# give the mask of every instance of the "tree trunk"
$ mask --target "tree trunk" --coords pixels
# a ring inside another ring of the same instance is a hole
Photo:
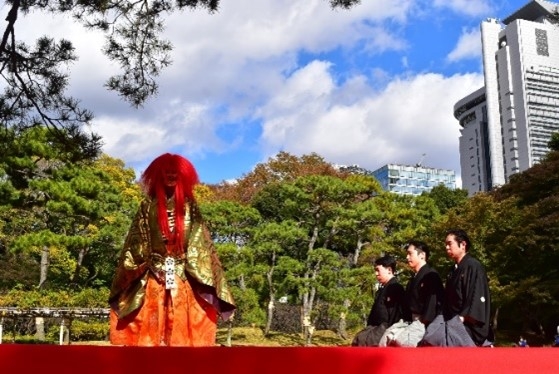
[[[71,319],[66,318],[62,318],[60,327],[59,338],[59,344],[62,345],[69,345],[70,343],[70,333]]]
[[[275,303],[273,294],[270,295],[270,300],[268,304],[267,311],[267,320],[264,332],[264,335],[267,336],[270,332],[274,314]]]
[[[40,290],[43,289],[45,284],[47,280],[48,269],[50,261],[50,251],[48,246],[43,246],[41,253],[40,270],[40,279],[38,287]]]
[[[275,304],[275,290],[273,282],[273,278],[275,259],[275,251],[272,255],[272,264],[269,270],[266,275],[267,280],[269,289],[269,301],[267,311],[267,320],[264,332],[264,335],[267,336],[270,331],[273,319]]]
[[[45,337],[44,318],[42,317],[35,317],[35,327],[36,329],[35,338],[40,341],[45,341]]]
[[[306,345],[308,346],[312,344],[312,336],[314,332],[314,325],[312,319],[312,312],[314,303],[314,299],[316,294],[316,287],[310,287],[309,291],[304,294],[303,301],[303,311],[302,315],[303,325],[303,335]],[[312,279],[314,279],[317,273],[313,273]],[[306,274],[305,278],[310,278]]]
[[[71,283],[75,284],[78,282],[79,278],[79,274],[82,267],[83,261],[89,249],[86,246],[85,248],[81,248],[79,252],[75,270],[71,280]]]
[[[233,323],[231,318],[227,323],[227,334],[226,345],[229,347],[231,347],[232,343],[232,329]]]
[[[315,244],[318,238],[319,230],[317,226],[314,226],[312,235],[308,245],[307,260],[307,269],[304,275],[305,292],[303,294],[303,310],[302,315],[303,337],[306,345],[311,345],[312,335],[314,331],[314,327],[312,323],[311,314],[313,307],[314,298],[316,291],[316,287],[310,287],[311,280],[315,279],[318,265],[313,268],[312,270],[309,258],[310,253],[314,250]]]
[[[496,333],[498,326],[498,317],[500,309],[501,308],[497,307],[495,313],[494,317],[493,318],[493,329]]]
[[[344,310],[340,315],[340,320],[338,326],[338,335],[343,339],[347,339],[348,337],[346,327],[347,329],[347,321],[346,317],[347,315],[347,311],[350,307],[351,303],[349,299],[345,299],[343,303],[344,309]]]
[[[353,266],[357,266],[357,265],[361,250],[364,245],[364,244],[361,238],[358,238],[357,245],[355,249],[353,257],[351,260],[351,265]]]

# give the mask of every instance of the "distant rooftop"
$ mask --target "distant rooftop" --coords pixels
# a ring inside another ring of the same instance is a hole
[[[541,0],[532,0],[511,15],[504,19],[503,22],[506,25],[518,19],[526,20],[530,21],[534,21],[543,16],[551,15],[552,14],[559,9],[559,4],[553,2]]]

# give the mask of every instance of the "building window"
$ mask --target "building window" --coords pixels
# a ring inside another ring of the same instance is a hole
[[[549,56],[548,45],[547,31],[542,29],[538,29],[536,28],[535,30],[537,54],[543,56]]]

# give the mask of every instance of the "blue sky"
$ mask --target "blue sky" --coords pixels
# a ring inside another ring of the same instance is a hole
[[[133,109],[102,85],[116,69],[100,52],[103,41],[101,35],[85,31],[69,21],[32,14],[26,17],[29,27],[20,27],[30,39],[46,33],[63,36],[75,43],[80,60],[71,67],[72,80],[71,93],[97,115],[91,129],[103,136],[106,154],[122,159],[140,173],[153,158],[165,152],[180,153],[194,162],[203,183],[213,183],[238,178],[280,151],[301,155],[315,152],[334,164],[357,165],[373,170],[387,163],[416,164],[424,153],[423,165],[460,172],[458,145],[459,127],[452,114],[455,102],[483,85],[479,24],[487,18],[504,19],[529,1],[521,0],[366,0],[350,10],[332,10],[327,0],[222,0],[219,12],[187,11],[172,15],[167,20],[166,36],[173,44],[173,65],[161,73],[159,94],[140,109]]]

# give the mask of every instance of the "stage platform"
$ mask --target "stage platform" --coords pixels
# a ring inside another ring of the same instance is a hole
[[[85,374],[160,373],[168,374],[183,373],[280,373],[284,374],[339,373],[380,373],[385,374],[420,373],[494,373],[535,373],[542,374],[559,372],[559,349],[555,348],[369,348],[343,347],[258,347],[164,348],[73,345],[64,346],[46,345],[0,344],[0,373],[59,373]]]

